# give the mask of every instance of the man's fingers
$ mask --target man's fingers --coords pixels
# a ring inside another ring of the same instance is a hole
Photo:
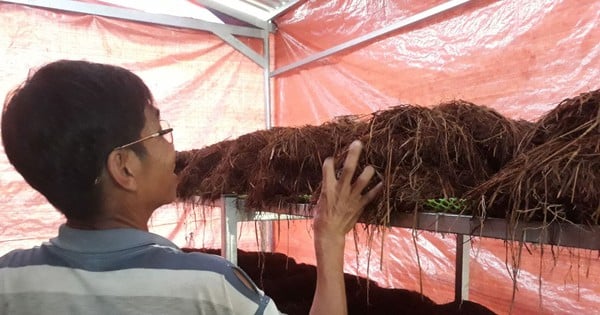
[[[350,144],[347,156],[343,166],[342,172],[339,180],[343,188],[344,186],[348,187],[354,174],[360,155],[363,146],[361,142],[356,140]]]
[[[322,193],[328,190],[331,186],[331,185],[335,185],[336,180],[335,176],[334,161],[332,157],[327,157],[329,158],[326,158],[323,164],[322,173]]]
[[[362,194],[362,192],[367,186],[369,182],[375,173],[375,171],[373,167],[368,165],[358,177],[354,184],[353,191],[359,194]]]
[[[363,195],[362,200],[363,206],[367,205],[370,202],[379,194],[380,194],[383,189],[383,182],[379,182],[376,186]]]

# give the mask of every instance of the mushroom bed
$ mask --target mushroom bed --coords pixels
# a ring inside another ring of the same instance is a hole
[[[316,285],[316,266],[296,263],[294,259],[279,253],[249,252],[238,250],[238,264],[267,296],[272,298],[281,312],[290,315],[305,315],[309,313]],[[346,291],[349,314],[364,315],[362,314],[383,315],[400,314],[427,315],[456,315],[460,314],[477,315],[490,315],[495,313],[480,304],[468,301],[457,303],[437,304],[427,297],[417,292],[400,289],[388,289],[380,287],[374,282],[361,277],[345,274]],[[219,255],[221,250],[211,249],[200,249],[184,248],[184,252],[200,252]]]

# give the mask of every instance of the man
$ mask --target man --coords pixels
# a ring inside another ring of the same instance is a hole
[[[64,214],[67,220],[60,228],[58,236],[41,246],[26,250],[16,250],[0,258],[0,314],[278,314],[275,304],[259,290],[240,269],[220,257],[197,253],[183,253],[169,240],[148,232],[147,222],[155,209],[174,200],[176,191],[175,156],[170,127],[161,118],[150,91],[140,78],[124,68],[81,61],[57,61],[40,68],[7,98],[2,117],[2,141],[9,160],[31,186],[42,193],[54,207]],[[381,189],[381,185],[362,194],[374,171],[370,166],[352,183],[362,144],[356,142],[351,145],[340,179],[336,179],[332,158],[326,159],[323,169],[323,187],[313,224],[314,229],[318,279],[311,314],[347,314],[342,268],[345,234],[353,227],[364,207]]]

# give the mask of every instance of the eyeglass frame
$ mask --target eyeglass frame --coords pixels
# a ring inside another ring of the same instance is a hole
[[[170,128],[162,129],[154,133],[131,142],[114,148],[112,151],[121,150],[147,140],[158,137],[161,137],[165,135],[173,132],[173,129],[168,122],[169,121],[164,120],[160,120],[160,124],[164,123]],[[172,143],[173,141],[172,140],[168,143]],[[171,138],[172,139],[172,135]]]
[[[173,129],[168,122],[169,121],[164,120],[160,120],[160,124],[164,123],[170,128],[162,129],[154,133],[129,143],[125,144],[121,146],[115,147],[112,151],[120,150],[153,138],[160,137],[173,132]],[[94,185],[98,185],[100,182],[100,176],[97,176],[94,181]],[[171,137],[171,141],[166,140],[170,143],[172,143],[172,135]]]

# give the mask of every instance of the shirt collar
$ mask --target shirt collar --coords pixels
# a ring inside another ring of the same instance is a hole
[[[66,250],[78,252],[93,253],[110,252],[124,250],[136,247],[152,245],[159,245],[179,249],[176,245],[164,237],[148,232],[131,228],[125,228],[98,230],[90,230],[74,229],[64,224],[59,227],[59,233],[57,237],[50,239],[50,244]]]

